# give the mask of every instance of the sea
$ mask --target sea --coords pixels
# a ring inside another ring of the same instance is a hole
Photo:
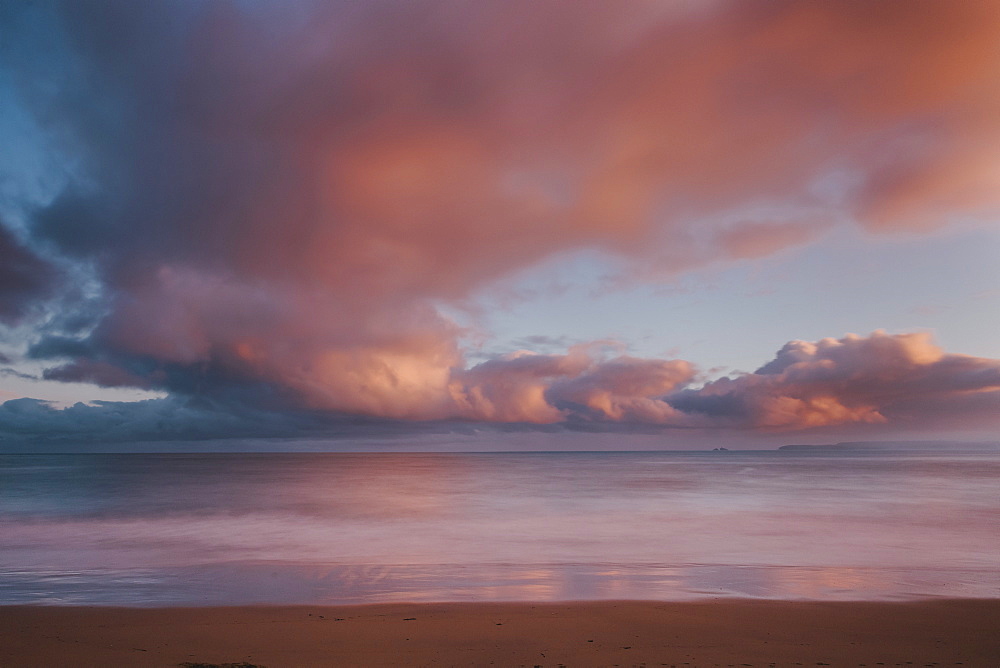
[[[411,601],[552,601],[626,599],[681,601],[735,597],[792,600],[904,600],[938,598],[1000,598],[1000,452],[766,450],[762,451],[487,453],[0,454],[0,604],[183,606],[258,604],[356,604]]]

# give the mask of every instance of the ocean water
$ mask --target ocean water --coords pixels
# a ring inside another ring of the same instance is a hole
[[[409,601],[630,599],[679,600],[734,596],[784,599],[863,600],[1000,596],[1000,453],[731,451],[710,452],[433,454],[146,454],[0,455],[0,603],[163,605],[207,605],[261,603],[361,603]]]

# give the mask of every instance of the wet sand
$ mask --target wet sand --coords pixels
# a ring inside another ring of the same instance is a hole
[[[175,666],[185,663],[246,663],[273,668],[328,666],[672,666],[688,668],[710,666],[955,666],[993,668],[1000,665],[1000,600],[951,600],[898,603],[834,603],[722,600],[692,603],[625,602],[396,604],[326,607],[129,608],[16,606],[0,607],[0,666],[7,668],[49,666]]]

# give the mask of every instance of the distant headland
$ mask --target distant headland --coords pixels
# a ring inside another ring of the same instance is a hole
[[[792,444],[780,446],[777,450],[808,451],[843,450],[935,450],[946,449],[977,450],[991,451],[1000,449],[1000,442],[964,441],[853,441],[828,444]]]

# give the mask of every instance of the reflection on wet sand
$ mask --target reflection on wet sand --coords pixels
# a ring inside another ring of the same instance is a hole
[[[266,563],[230,563],[207,566],[155,569],[108,569],[40,571],[6,571],[0,582],[0,598],[6,603],[88,604],[177,605],[281,604],[285,603],[338,604],[389,602],[479,601],[662,600],[681,601],[731,597],[791,600],[902,600],[926,598],[995,598],[1000,591],[1000,576],[994,571],[867,569],[694,565],[679,566],[637,565],[615,569],[583,564],[515,565],[506,564],[456,565],[338,566]]]

